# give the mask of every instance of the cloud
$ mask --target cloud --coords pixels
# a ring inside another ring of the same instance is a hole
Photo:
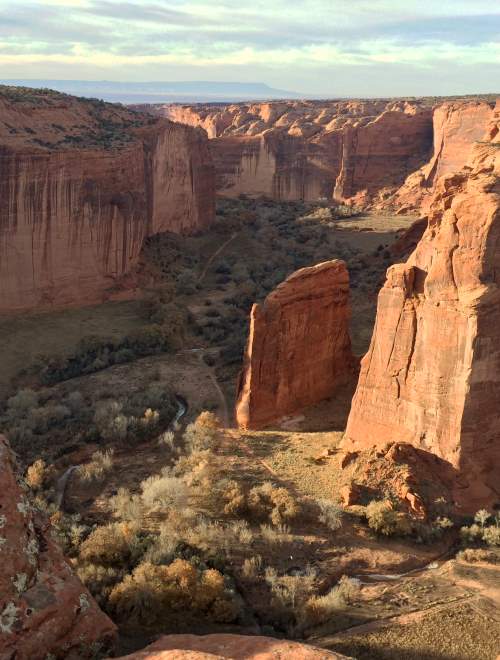
[[[299,89],[302,72],[311,72],[306,81],[322,80],[327,70],[358,75],[363,71],[378,71],[383,63],[415,75],[415,70],[437,70],[445,63],[449,71],[463,67],[473,84],[472,67],[499,64],[500,10],[489,0],[405,0],[317,0],[255,0],[248,4],[238,4],[233,0],[130,0],[126,3],[114,0],[0,0],[0,76],[7,77],[7,69],[14,67],[17,75],[46,77],[53,76],[58,64],[63,72],[73,71],[72,77],[125,77],[132,74],[135,79],[152,79],[153,75],[199,75],[200,71],[213,78],[221,72],[248,80],[254,79],[257,71],[268,81],[278,72],[284,85]],[[395,90],[402,80],[394,79]],[[329,79],[321,84],[334,84]]]

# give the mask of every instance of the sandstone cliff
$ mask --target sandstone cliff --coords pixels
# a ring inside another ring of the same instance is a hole
[[[261,428],[307,406],[332,396],[336,389],[353,372],[353,359],[348,328],[350,315],[349,296],[349,276],[343,261],[334,260],[296,271],[267,296],[262,305],[254,305],[251,312],[250,329],[243,371],[240,377],[236,407],[236,419],[240,427],[256,429]]]
[[[401,185],[409,174],[427,162],[432,148],[432,108],[419,100],[413,102],[374,100],[370,101],[334,101],[330,102],[300,101],[246,104],[181,106],[177,105],[151,106],[149,111],[183,123],[204,128],[208,134],[217,174],[217,190],[224,195],[235,196],[241,193],[252,195],[265,195],[284,200],[302,199],[312,201],[323,198],[367,204],[380,194],[388,195]]]
[[[190,233],[207,226],[214,216],[214,175],[206,138],[202,131],[135,113],[122,107],[33,90],[21,94],[0,86],[0,312],[98,302],[127,285],[126,278],[136,263],[145,237],[163,231]]]
[[[370,348],[362,363],[360,376],[347,427],[345,445],[348,449],[360,449],[393,441],[410,443],[447,461],[456,470],[455,499],[464,509],[473,511],[500,498],[498,479],[500,468],[500,173],[499,112],[497,108],[487,129],[491,142],[477,145],[470,166],[459,173],[442,177],[437,184],[430,208],[428,228],[408,262],[389,268],[386,282],[379,296],[377,318]]]
[[[76,577],[52,538],[49,523],[32,508],[25,491],[16,478],[13,457],[6,439],[0,435],[0,657],[22,660],[43,660],[49,657],[84,658],[92,656],[92,644],[109,642],[115,635],[115,626],[99,608],[87,590]]]
[[[430,161],[421,168],[411,174],[395,195],[395,207],[401,210],[420,209],[426,211],[431,200],[435,184],[441,176],[459,171],[468,164],[476,144],[485,139],[487,128],[493,117],[493,104],[483,101],[476,101],[458,102],[443,102],[435,108],[433,115],[433,153]]]

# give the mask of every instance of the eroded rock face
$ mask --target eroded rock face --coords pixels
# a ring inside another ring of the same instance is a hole
[[[32,508],[25,491],[18,483],[15,473],[15,466],[12,453],[4,436],[0,436],[0,657],[6,659],[15,658],[19,660],[44,660],[48,657],[61,658],[84,658],[92,656],[92,645],[107,645],[115,636],[115,626],[99,608],[87,590],[76,577],[52,538],[48,522]]]
[[[251,312],[249,337],[246,350],[244,367],[239,381],[236,408],[236,420],[240,427],[255,429],[263,427],[303,408],[332,396],[337,386],[346,380],[353,372],[353,359],[349,334],[350,307],[349,302],[349,277],[344,261],[334,260],[296,271],[267,296],[262,305],[255,304]]]
[[[367,204],[384,191],[387,196],[403,183],[407,175],[428,161],[432,144],[432,109],[421,102],[374,100],[329,102],[299,101],[264,103],[246,103],[223,106],[212,105],[181,106],[177,105],[149,106],[150,111],[182,123],[204,128],[208,134],[217,174],[217,191],[225,195],[236,196],[241,193],[252,195],[265,195],[282,200],[303,199],[313,201],[323,198]]]
[[[484,140],[489,140],[487,129],[494,116],[494,109],[493,104],[482,101],[470,101],[466,102],[445,102],[436,107],[433,114],[433,154],[429,162],[415,172],[410,175],[395,197],[395,204],[397,208],[426,210],[430,203],[436,182],[442,176],[460,171],[463,167],[467,165],[477,142]]]
[[[347,660],[345,656],[323,649],[295,642],[258,636],[249,636],[226,634],[213,634],[204,636],[188,635],[171,635],[163,637],[142,651],[123,657],[119,660],[289,660]]]
[[[345,447],[351,450],[362,449],[392,441],[405,442],[435,454],[449,463],[456,471],[454,499],[465,509],[473,511],[500,498],[498,479],[500,467],[500,158],[498,112],[490,129],[491,143],[477,146],[469,169],[439,179],[430,209],[428,228],[408,262],[389,268],[385,285],[379,295],[377,318],[370,348],[362,362],[359,380],[346,431]]]
[[[61,95],[38,96],[35,89],[33,99],[14,100],[0,86],[0,312],[100,302],[135,286],[130,274],[136,264],[145,238],[159,232],[193,233],[209,225],[214,215],[214,170],[203,131],[133,112],[122,107],[100,104]]]

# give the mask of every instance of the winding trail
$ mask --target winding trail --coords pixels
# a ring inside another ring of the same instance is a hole
[[[205,277],[212,263],[223,250],[238,236],[239,232],[235,232],[213,253],[206,263],[204,268],[197,281],[199,283],[201,283]]]

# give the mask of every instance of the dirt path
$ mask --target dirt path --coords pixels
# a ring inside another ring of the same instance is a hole
[[[236,232],[231,235],[231,237],[224,242],[211,256],[206,263],[204,268],[197,281],[198,283],[202,282],[206,275],[212,263],[223,250],[238,236],[239,232]]]

